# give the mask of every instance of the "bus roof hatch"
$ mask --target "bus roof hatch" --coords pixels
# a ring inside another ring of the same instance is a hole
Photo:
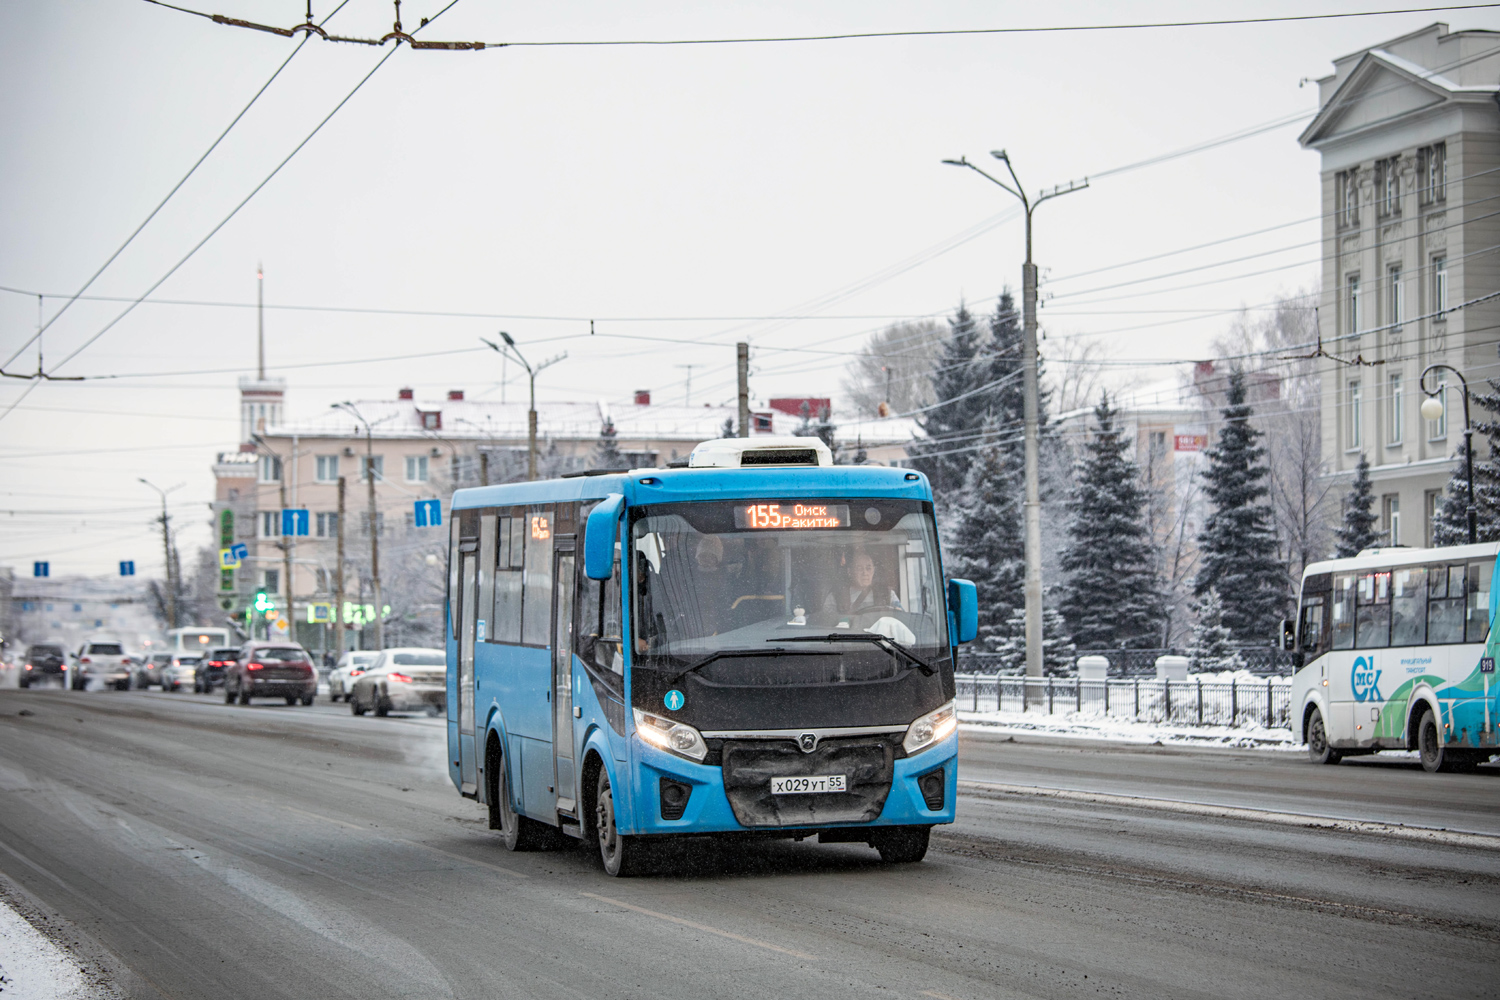
[[[722,438],[705,441],[696,446],[689,457],[688,468],[720,468],[822,466],[833,466],[833,456],[827,445],[819,437],[800,437]]]

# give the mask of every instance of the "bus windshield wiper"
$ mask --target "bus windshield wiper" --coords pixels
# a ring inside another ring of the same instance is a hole
[[[919,657],[904,645],[886,636],[875,633],[854,632],[852,633],[831,633],[823,635],[815,635],[782,637],[765,640],[770,642],[872,642],[913,664],[927,676],[933,676],[938,669]]]
[[[712,662],[722,658],[755,657],[767,657],[783,655],[790,651],[780,648],[764,650],[744,649],[731,649],[719,650],[709,654],[692,663],[675,674],[668,680],[668,684],[675,684],[688,674],[696,671]]]

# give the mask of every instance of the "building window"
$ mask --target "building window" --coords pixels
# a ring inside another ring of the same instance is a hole
[[[1430,442],[1446,441],[1448,434],[1446,414],[1447,405],[1446,382],[1445,378],[1439,377],[1437,381],[1437,391],[1434,397],[1442,404],[1442,411],[1438,419],[1427,421],[1427,435]]]
[[[1388,381],[1388,431],[1387,444],[1391,446],[1399,445],[1402,440],[1402,429],[1404,413],[1404,394],[1401,374],[1391,374]]]
[[[338,520],[339,516],[337,512],[317,512],[315,518],[316,537],[325,538],[335,538],[338,534]]]
[[[374,478],[378,481],[384,480],[383,469],[383,456],[360,456],[360,482],[366,481],[368,470],[373,470]]]
[[[1393,334],[1399,332],[1404,321],[1404,288],[1402,282],[1402,269],[1398,266],[1388,269],[1389,295],[1389,323]]]
[[[1425,491],[1424,498],[1424,536],[1425,547],[1432,547],[1434,538],[1434,528],[1440,513],[1443,491],[1439,489]]]
[[[407,482],[427,482],[429,477],[428,469],[429,459],[424,454],[414,456],[406,456],[405,463],[405,477]]]
[[[1401,544],[1399,494],[1387,494],[1382,499],[1383,532],[1386,537],[1386,544],[1396,546]]]
[[[259,513],[261,533],[261,537],[268,538],[280,537],[280,511],[260,511]]]
[[[259,482],[268,483],[280,482],[282,477],[282,462],[280,458],[272,455],[262,455],[259,461]]]
[[[1338,228],[1353,228],[1359,226],[1358,207],[1358,167],[1337,173],[1336,192],[1337,205],[1336,214]]]
[[[1418,166],[1421,204],[1426,205],[1444,201],[1446,197],[1446,143],[1438,143],[1418,150]]]
[[[1362,401],[1361,396],[1361,384],[1359,379],[1350,379],[1346,386],[1346,449],[1355,450],[1359,448],[1361,444]]]
[[[1432,265],[1432,311],[1437,314],[1434,318],[1434,322],[1442,322],[1447,318],[1443,313],[1448,307],[1448,290],[1449,286],[1447,262],[1446,256],[1438,256],[1433,258]]]
[[[441,411],[419,411],[421,420],[422,429],[428,431],[442,430]]]
[[[316,588],[318,592],[323,593],[332,591],[332,579],[333,575],[330,571],[320,568],[315,571],[316,575]]]
[[[1399,157],[1376,161],[1376,182],[1378,213],[1382,218],[1400,215]]]
[[[1163,458],[1167,453],[1166,436],[1166,431],[1149,431],[1148,461],[1155,462]]]
[[[361,530],[363,536],[368,537],[369,535],[370,516],[368,511],[362,513],[361,520]],[[378,511],[375,516],[376,531],[379,536],[384,537],[384,514]]]
[[[1348,333],[1352,335],[1359,333],[1362,329],[1362,318],[1360,312],[1360,285],[1358,274],[1346,276],[1346,307],[1348,318]]]
[[[321,455],[316,457],[316,479],[320,482],[333,482],[337,480],[339,475],[339,455]]]
[[[262,585],[265,592],[272,594],[278,593],[280,589],[280,571],[276,569],[267,569],[262,571]]]

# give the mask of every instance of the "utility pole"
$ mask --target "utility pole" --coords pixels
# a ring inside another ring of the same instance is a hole
[[[1027,197],[1005,150],[995,150],[991,155],[1005,164],[1014,186],[1004,183],[963,158],[942,162],[972,169],[1019,199],[1024,208],[1026,257],[1023,266],[1023,336],[1022,349],[1024,472],[1024,516],[1026,677],[1033,678],[1043,677],[1043,625],[1038,437],[1039,405],[1037,327],[1037,268],[1033,261],[1032,217],[1035,210],[1043,201],[1089,187],[1087,179],[1041,192],[1034,201]]]
[[[260,382],[265,380],[265,355],[263,309],[263,266],[258,262],[257,271],[257,311],[258,333],[258,357],[257,378]]]
[[[337,494],[337,559],[334,580],[334,595],[335,599],[334,620],[335,647],[340,657],[344,650],[344,624],[343,611],[345,599],[344,580],[345,550],[345,515],[346,477],[340,475],[338,479]]]
[[[384,649],[383,618],[383,607],[379,563],[378,528],[375,481],[376,475],[373,459],[372,427],[351,401],[333,404],[334,408],[350,413],[365,429],[367,447],[364,462],[364,474],[367,484],[368,507],[367,514],[367,525],[370,541],[373,598],[374,604],[375,645],[377,649]],[[342,517],[340,526],[342,543]]]
[[[283,553],[282,584],[278,589],[282,592],[283,606],[280,613],[286,616],[289,631],[288,638],[295,640],[295,635],[290,631],[294,626],[295,619],[292,598],[292,581],[291,577],[293,536],[285,533],[285,519],[283,515],[280,547]],[[288,464],[279,453],[270,448],[259,433],[254,433],[252,439],[263,451],[279,464],[278,479],[280,506],[282,511],[289,509],[287,488]],[[296,448],[294,443],[291,461],[296,462]],[[268,625],[267,639],[270,638]]]
[[[544,369],[566,358],[566,352],[543,361],[534,368],[519,351],[513,338],[506,331],[500,331],[499,335],[507,346],[504,348],[484,338],[480,338],[487,346],[501,354],[503,358],[512,352],[528,373],[530,389],[530,403],[528,413],[528,481],[536,480],[537,454],[537,417],[535,397],[535,386],[536,376]]]
[[[685,405],[691,405],[691,389],[692,369],[700,365],[694,364],[677,364],[675,367],[686,370]]]
[[[164,550],[164,561],[168,602],[168,628],[178,628],[177,599],[177,585],[171,541],[166,494],[180,487],[176,486],[164,491],[144,478],[139,478],[140,482],[157,491],[161,499],[162,510],[159,520],[161,524]]]
[[[747,342],[740,342],[736,344],[737,364],[738,410],[739,425],[738,436],[747,439],[750,435],[750,425],[748,371],[749,346]]]

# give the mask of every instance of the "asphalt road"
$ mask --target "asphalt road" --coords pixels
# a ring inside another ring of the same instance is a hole
[[[445,778],[442,723],[424,718],[354,719],[340,706],[238,708],[193,695],[0,691],[0,883],[70,923],[69,937],[113,969],[124,992],[139,997],[691,997],[948,997],[1432,997],[1500,996],[1500,850],[1189,813],[1159,806],[1198,802],[1493,832],[1500,814],[1500,772],[1433,777],[1406,762],[1315,768],[1279,754],[1085,746],[1073,742],[965,736],[963,779],[1144,797],[1132,805],[973,790],[961,796],[958,823],[937,833],[925,863],[887,867],[865,846],[781,842],[689,845],[664,857],[659,875],[610,880],[583,849],[510,855]]]

